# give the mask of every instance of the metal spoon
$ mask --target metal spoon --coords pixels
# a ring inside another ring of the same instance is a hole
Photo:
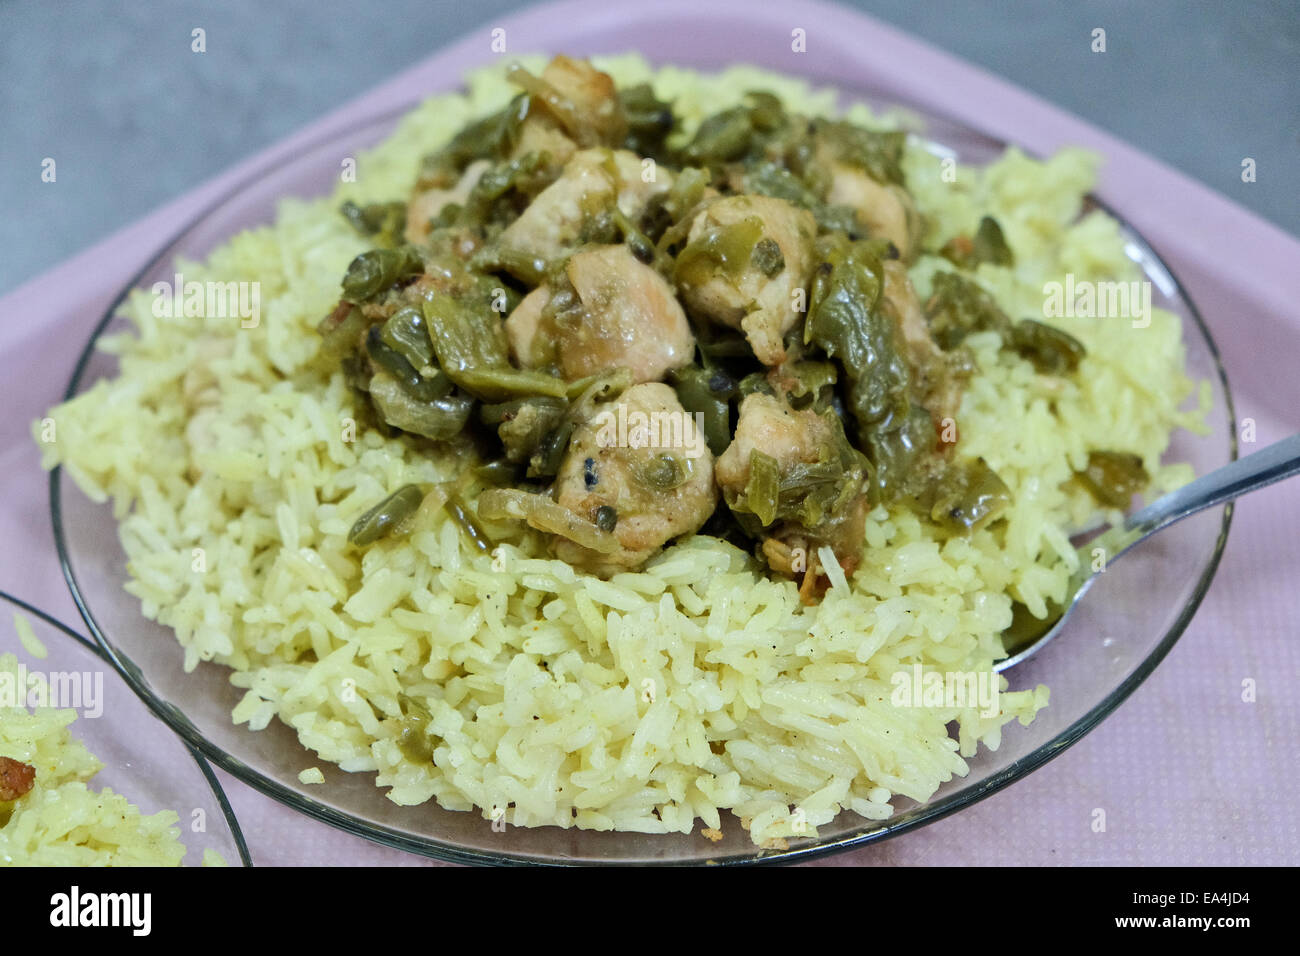
[[[1106,567],[1147,537],[1186,517],[1300,473],[1300,433],[1204,475],[1126,518],[1122,524],[1113,526],[1078,549],[1078,569],[1072,576],[1063,612],[1040,620],[1032,617],[1022,605],[1016,605],[1012,624],[1003,634],[1004,644],[1010,655],[994,664],[996,671],[1003,671],[1027,659],[1057,635],[1099,572],[1092,570],[1094,553],[1100,548]]]

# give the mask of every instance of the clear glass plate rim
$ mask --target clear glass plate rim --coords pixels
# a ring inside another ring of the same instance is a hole
[[[482,853],[432,839],[420,839],[383,825],[368,822],[307,797],[252,768],[207,739],[176,707],[159,699],[146,684],[135,663],[117,651],[97,623],[72,569],[62,517],[60,484],[63,468],[52,469],[49,480],[51,520],[60,567],[76,606],[101,651],[145,704],[195,751],[265,796],[329,825],[381,845],[444,861],[476,865],[638,865],[636,861],[544,859],[510,852]],[[1175,621],[1133,672],[1096,706],[1028,754],[985,779],[974,792],[963,792],[907,810],[883,827],[780,852],[759,850],[712,861],[718,865],[793,864],[851,850],[897,836],[971,806],[1041,767],[1080,740],[1133,693],[1167,655],[1192,620],[1214,578],[1223,553],[1234,509],[1231,501],[1222,507],[1222,518],[1214,549]],[[200,210],[160,246],[113,300],[91,333],[73,371],[62,401],[75,397],[96,350],[96,343],[140,281],[161,264],[162,257],[209,217],[264,176],[337,139],[398,120],[419,103],[419,98],[321,134],[286,157],[269,157]],[[1116,220],[1127,239],[1166,274],[1208,348],[1224,398],[1228,420],[1229,460],[1238,458],[1233,397],[1218,345],[1182,281],[1144,235],[1125,217],[1093,192],[1084,197]],[[930,110],[918,111],[904,100],[878,100],[874,101],[901,106],[1004,146],[1011,145],[969,124]],[[210,767],[204,767],[205,774],[216,783]],[[647,860],[642,865],[663,865],[661,861]],[[217,789],[225,807],[224,791]]]

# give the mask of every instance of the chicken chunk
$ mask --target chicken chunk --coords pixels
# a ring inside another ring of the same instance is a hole
[[[794,410],[781,399],[755,392],[742,401],[734,441],[718,459],[715,470],[717,481],[729,503],[737,501],[750,483],[752,452],[757,451],[774,459],[783,482],[804,468],[824,462],[828,449],[835,446],[838,438],[828,418],[810,409]],[[791,575],[817,569],[817,562],[812,556],[820,546],[830,545],[848,574],[859,564],[865,535],[865,518],[870,508],[862,473],[844,473],[841,478],[852,485],[844,501],[811,528],[788,518],[774,522],[765,533],[764,553],[774,569]]]
[[[713,458],[693,417],[684,410],[671,387],[658,382],[631,386],[615,401],[597,406],[590,418],[575,429],[554,486],[555,501],[580,518],[598,524],[611,522],[619,548],[612,554],[600,554],[565,539],[556,539],[556,555],[569,563],[603,574],[640,566],[671,538],[696,532],[713,513],[716,503]]]
[[[746,397],[741,404],[734,439],[716,463],[717,484],[726,492],[741,494],[749,480],[751,455],[755,450],[774,458],[783,472],[800,464],[810,464],[818,461],[823,449],[834,438],[824,420],[812,409],[795,410],[775,397],[756,392]]]
[[[546,160],[542,173],[549,178],[555,178],[578,150],[577,146],[563,131],[556,121],[548,115],[533,113],[521,124],[516,142],[508,157],[511,161],[533,154],[545,154]]]
[[[407,209],[407,219],[404,237],[410,243],[417,244],[423,241],[430,231],[430,220],[436,216],[450,203],[464,204],[481,176],[491,165],[487,160],[478,160],[467,166],[455,186],[446,189],[434,188],[416,194],[409,203]]]
[[[508,259],[546,263],[561,257],[580,244],[583,227],[615,202],[628,219],[638,219],[653,196],[671,187],[671,177],[664,171],[657,171],[653,182],[645,182],[640,158],[625,150],[590,149],[577,152],[567,164],[559,178],[544,189],[500,236],[499,246]]]
[[[637,221],[654,197],[667,192],[673,185],[674,175],[669,169],[654,164],[653,160],[643,159],[631,151],[619,149],[612,153],[618,185],[618,207],[630,220]]]
[[[543,322],[546,307],[551,299],[551,290],[548,284],[543,284],[530,291],[517,305],[504,322],[512,362],[522,368],[540,368],[551,364],[555,358],[553,322]]]
[[[913,373],[916,392],[920,397],[920,402],[931,414],[937,424],[948,418],[955,418],[961,399],[966,377],[963,373],[962,355],[944,353],[933,339],[922,307],[909,278],[906,267],[900,260],[884,262],[884,285],[881,300],[882,311],[896,323],[904,357]]]
[[[900,185],[879,183],[863,172],[842,162],[834,161],[828,164],[831,177],[826,200],[829,204],[850,206],[871,237],[889,239],[895,246],[904,260],[909,261],[914,257],[920,232],[920,218],[910,194]]]
[[[782,336],[799,321],[803,295],[812,265],[816,223],[811,213],[781,199],[752,195],[723,198],[705,207],[693,220],[676,276],[688,308],[700,317],[743,331],[756,356],[766,365],[777,365],[786,358]],[[744,261],[734,261],[737,250],[749,257]]]
[[[508,317],[505,324],[512,357],[521,368],[557,366],[569,382],[618,367],[630,370],[633,383],[659,381],[670,371],[691,363],[695,342],[688,321],[670,286],[655,270],[637,260],[626,245],[588,247],[571,257],[565,271],[577,299],[568,307],[557,313],[549,309],[552,292],[546,283],[529,293]]]
[[[669,284],[654,269],[637,260],[626,245],[590,247],[570,258],[566,271],[582,307],[557,319],[559,363],[566,380],[574,380],[613,368],[628,368],[635,383],[660,381],[669,371],[691,363],[695,342],[687,319]]]
[[[612,78],[586,61],[559,55],[552,59],[536,81],[522,72],[515,75],[517,80],[532,97],[528,114],[524,119],[511,158],[517,158],[532,152],[549,154],[552,168],[557,169],[568,163],[578,149],[600,146],[615,146],[622,142],[627,130],[627,122]]]
[[[627,131],[627,124],[612,76],[595,68],[589,61],[556,55],[542,72],[541,80],[550,86],[557,98],[542,95],[543,105],[556,116],[579,147],[586,148],[602,145],[610,146],[621,143]]]

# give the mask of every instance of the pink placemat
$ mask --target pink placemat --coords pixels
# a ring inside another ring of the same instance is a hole
[[[1216,193],[1049,104],[898,31],[845,8],[798,0],[770,6],[727,0],[704,5],[688,0],[655,3],[563,0],[493,23],[0,299],[0,367],[9,413],[0,420],[0,586],[85,631],[56,564],[46,482],[29,424],[60,399],[87,335],[122,287],[182,225],[248,175],[359,119],[455,87],[466,70],[492,60],[492,30],[504,28],[508,54],[556,50],[578,55],[638,50],[652,60],[709,68],[744,61],[917,105],[1043,154],[1072,143],[1094,149],[1106,159],[1098,192],[1147,236],[1183,281],[1220,345],[1240,418],[1253,420],[1258,447],[1300,430],[1300,242]],[[1300,861],[1300,777],[1294,733],[1300,719],[1295,690],[1300,674],[1292,609],[1300,576],[1300,481],[1275,486],[1239,502],[1224,559],[1208,597],[1180,641],[1141,688],[1094,732],[1045,767],[987,800],[914,833],[809,865],[948,864],[1294,864]],[[219,771],[257,863],[264,865],[418,864],[432,861],[377,846],[295,813]],[[791,50],[794,29],[806,31],[806,53]],[[1107,810],[1105,833],[1090,827],[1098,807]],[[1253,703],[1241,699],[1246,678],[1257,685]]]

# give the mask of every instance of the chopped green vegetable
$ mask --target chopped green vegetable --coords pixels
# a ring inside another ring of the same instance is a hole
[[[1007,487],[983,458],[950,463],[925,496],[929,516],[941,529],[954,534],[967,534],[989,524],[1004,512],[1012,500]]]
[[[677,282],[687,286],[704,285],[716,272],[734,278],[747,268],[763,235],[763,222],[757,217],[748,217],[735,223],[723,226],[711,225],[685,247],[677,258],[674,275]]]
[[[368,302],[400,281],[422,274],[424,264],[417,250],[413,246],[405,245],[394,249],[373,249],[358,255],[349,266],[342,282],[343,297],[345,301],[356,303]]]
[[[490,553],[492,549],[492,542],[475,519],[473,514],[473,510],[467,506],[461,496],[458,494],[451,497],[444,506],[449,516],[457,525],[470,541],[475,548],[482,553]],[[485,495],[496,489],[490,489],[482,493]]]
[[[778,462],[772,457],[754,448],[751,452],[749,477],[743,493],[743,501],[738,499],[736,504],[731,507],[733,511],[749,511],[755,515],[764,528],[772,525],[776,519],[779,509],[781,485],[781,476]]]
[[[1108,507],[1122,509],[1128,507],[1133,496],[1146,488],[1150,479],[1140,456],[1129,453],[1101,450],[1090,452],[1087,465],[1084,471],[1076,474],[1079,481],[1100,503]]]
[[[348,540],[353,546],[364,547],[391,533],[406,519],[415,513],[423,500],[425,492],[419,485],[409,484],[397,490],[360,516],[349,531]]]
[[[451,381],[437,369],[427,378],[423,376],[397,351],[384,343],[380,326],[372,326],[366,334],[366,351],[373,364],[387,373],[414,399],[421,402],[431,402],[446,396],[451,390]]]
[[[1014,265],[1014,256],[1007,243],[1001,228],[995,219],[984,215],[973,239],[963,236],[957,237],[945,244],[939,253],[959,267],[965,269],[972,269],[982,263],[987,263],[1009,267]]]
[[[623,146],[642,157],[663,152],[665,140],[674,128],[676,121],[670,103],[658,100],[650,84],[640,84],[621,91],[618,96],[627,120],[628,132]]]
[[[820,410],[829,404],[833,396],[833,389],[839,377],[834,363],[825,361],[803,360],[782,367],[782,377],[789,385],[785,396],[793,408],[802,409],[811,405]]]
[[[516,368],[510,364],[504,329],[500,316],[489,309],[476,309],[450,296],[434,296],[424,299],[423,309],[434,352],[442,369],[453,382],[477,398],[491,402],[522,396],[543,395],[561,398],[566,394],[566,384],[561,378],[541,372]]]
[[[1020,355],[1030,361],[1041,374],[1064,375],[1075,371],[1086,352],[1084,346],[1076,339],[1058,328],[1030,319],[1024,319],[1016,325],[1012,335],[1013,346]]]
[[[566,416],[546,434],[529,460],[528,476],[538,478],[555,476],[558,472],[576,425],[570,416]]]
[[[818,189],[786,168],[770,160],[763,159],[746,164],[744,183],[746,191],[785,200],[812,213],[820,230],[824,232],[841,232],[852,238],[859,238],[862,230],[855,212],[851,207],[823,202]]]
[[[403,715],[397,719],[398,732],[397,737],[397,745],[407,759],[418,764],[432,763],[433,747],[427,728],[432,718],[430,711],[416,700],[405,694],[398,694],[398,700]]]
[[[318,325],[317,330],[322,335],[321,354],[327,361],[337,362],[354,353],[368,324],[360,309],[347,303],[343,303]]]
[[[933,420],[929,411],[915,402],[910,402],[905,413],[878,424],[860,437],[861,445],[875,469],[876,488],[880,500],[889,502],[903,495],[915,493],[926,477],[920,467],[934,450],[936,437]]]
[[[389,373],[381,371],[373,375],[369,383],[369,396],[376,410],[384,421],[393,427],[437,441],[445,441],[460,433],[468,421],[474,402],[470,397],[461,394],[441,396],[425,400],[416,398]]]
[[[521,93],[499,112],[471,123],[465,127],[442,149],[425,157],[422,163],[420,177],[416,187],[417,191],[437,187],[446,188],[454,183],[463,169],[475,160],[499,158],[508,154],[516,143],[520,126],[528,113],[530,104],[527,95]]]
[[[990,330],[998,333],[1006,344],[1011,341],[1011,321],[989,294],[973,281],[955,273],[939,272],[933,278],[933,292],[926,309],[931,335],[941,349],[950,350],[957,347],[971,333]]]
[[[421,310],[412,306],[407,306],[400,309],[385,322],[381,330],[380,335],[384,344],[401,355],[413,368],[418,370],[433,364],[434,356],[431,343]]]
[[[693,139],[681,151],[680,161],[688,165],[718,164],[740,159],[761,147],[764,141],[788,125],[788,118],[779,100],[769,92],[751,91],[745,95],[744,103],[708,117],[700,124]]]
[[[466,391],[485,401],[499,401],[515,396],[541,395],[559,398],[565,394],[566,384],[562,378],[542,371],[525,370],[504,365],[495,367],[486,367],[463,369],[452,379]]]
[[[692,220],[689,214],[699,206],[711,179],[710,173],[706,170],[688,166],[678,170],[668,191],[651,197],[641,218],[641,225],[646,235],[655,239],[660,249],[665,251],[686,237]]]
[[[345,218],[360,235],[375,239],[377,245],[385,248],[394,246],[399,243],[406,225],[406,204],[402,202],[373,203],[362,207],[350,201],[345,201],[340,210]]]
[[[544,153],[530,152],[520,157],[501,162],[488,169],[479,177],[457,217],[457,221],[480,225],[486,222],[512,218],[516,213],[514,207],[503,202],[512,192],[529,190],[538,185],[538,177],[545,172],[548,156]]]
[[[900,352],[895,324],[878,309],[884,281],[879,242],[849,242],[841,237],[827,236],[817,242],[820,262],[814,277],[804,338],[841,363],[847,385],[846,407],[853,417],[858,447],[865,450],[876,469],[880,489],[887,500],[903,490],[900,481],[922,446],[917,417],[912,413],[911,372]]]
[[[692,141],[683,149],[682,156],[684,161],[691,164],[723,162],[739,158],[748,150],[754,130],[749,108],[738,106],[706,118],[700,125]]]
[[[505,459],[496,460],[487,462],[475,468],[474,473],[486,486],[501,487],[516,484],[519,476],[518,469],[515,464]]]
[[[973,250],[976,261],[991,263],[995,265],[1009,267],[1014,265],[1014,256],[1005,239],[1002,229],[995,219],[986,215],[981,220],[973,241]]]
[[[759,393],[775,397],[776,391],[772,385],[767,371],[755,371],[743,377],[737,387],[737,395],[742,400],[752,394]]]
[[[711,452],[716,456],[721,455],[731,442],[730,409],[729,401],[737,394],[737,383],[721,369],[710,370],[696,366],[689,366],[672,372],[672,382],[683,408],[693,414],[702,414],[704,435]]]
[[[906,185],[901,164],[906,141],[906,133],[899,131],[877,131],[868,129],[846,121],[819,121],[814,129],[816,137],[831,147],[839,160],[864,172],[879,183],[885,184]]]
[[[498,434],[505,448],[508,462],[518,464],[528,462],[541,448],[545,440],[556,430],[563,420],[568,403],[564,399],[545,396],[532,396],[499,404],[482,406],[479,417],[486,425],[496,425]]]

